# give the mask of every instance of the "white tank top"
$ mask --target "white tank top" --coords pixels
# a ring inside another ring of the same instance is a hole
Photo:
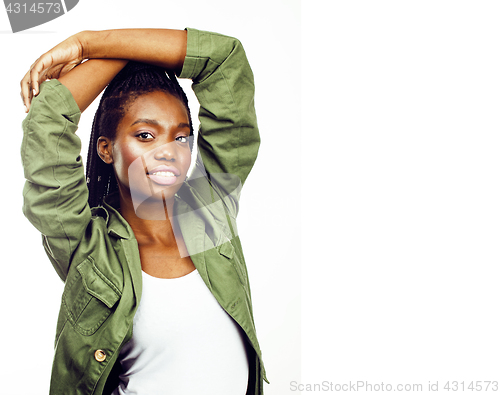
[[[203,281],[197,270],[179,278],[169,279],[155,278],[143,272],[143,289],[141,301],[133,322],[133,337],[122,349],[119,357],[124,372],[120,377],[120,384],[112,395],[246,395],[249,368],[241,329],[221,307]]]

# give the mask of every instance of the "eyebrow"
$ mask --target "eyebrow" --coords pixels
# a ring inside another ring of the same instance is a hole
[[[152,119],[140,118],[142,119],[138,119],[131,124],[130,126],[132,126],[139,123],[142,123],[155,125],[159,125],[159,122],[153,119]],[[182,122],[178,124],[177,128],[190,128],[190,126],[188,123],[184,123]]]
[[[180,129],[183,128],[190,128],[190,125],[186,123],[178,123],[180,124],[176,127]]]
[[[142,118],[140,119],[138,119],[131,124],[130,126],[132,126],[139,123],[144,123],[148,124],[159,125],[159,122],[155,120],[150,119],[146,119]]]

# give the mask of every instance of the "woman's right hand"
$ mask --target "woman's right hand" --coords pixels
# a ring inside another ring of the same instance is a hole
[[[78,33],[68,38],[38,58],[34,63],[21,81],[21,97],[28,113],[32,98],[39,93],[39,87],[42,82],[48,79],[59,78],[66,74],[75,67],[85,60],[87,55],[85,50],[86,46],[82,33]]]

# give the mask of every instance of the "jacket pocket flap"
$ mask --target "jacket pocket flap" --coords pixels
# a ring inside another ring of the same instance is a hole
[[[121,295],[120,291],[95,265],[93,259],[90,257],[78,265],[77,269],[81,275],[84,287],[88,293],[101,301],[110,309],[117,302]]]
[[[234,252],[234,248],[231,243],[232,242],[227,241],[227,242],[219,246],[219,253],[229,259],[232,259]]]

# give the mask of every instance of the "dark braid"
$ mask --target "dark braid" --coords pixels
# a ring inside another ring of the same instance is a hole
[[[191,116],[186,95],[173,73],[158,67],[136,62],[129,62],[108,85],[102,96],[94,118],[88,153],[86,174],[89,193],[89,207],[101,206],[106,196],[118,190],[118,187],[113,168],[111,164],[106,164],[99,156],[97,152],[97,143],[100,136],[108,137],[113,140],[118,126],[125,113],[127,107],[138,97],[144,94],[159,91],[165,92],[179,99],[185,104],[188,114],[190,126],[190,135],[193,135]],[[191,151],[193,139],[189,138]]]

